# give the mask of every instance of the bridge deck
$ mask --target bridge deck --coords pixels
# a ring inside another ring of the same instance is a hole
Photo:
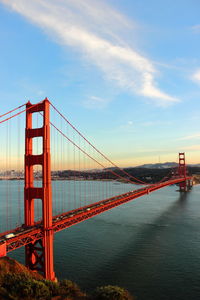
[[[135,190],[100,201],[87,206],[82,207],[66,213],[59,215],[53,217],[53,223],[52,228],[47,229],[57,232],[88,219],[93,217],[106,211],[142,196],[143,196],[152,192],[170,185],[177,184],[193,178],[189,176],[185,178],[176,178],[163,182],[146,186],[139,189]],[[41,239],[44,235],[44,233],[41,222],[37,222],[33,227],[26,228],[25,226],[18,227],[8,232],[1,233],[0,238],[0,247],[6,244],[6,251],[9,252],[26,245],[37,240]],[[5,235],[12,232],[14,236],[6,240]]]

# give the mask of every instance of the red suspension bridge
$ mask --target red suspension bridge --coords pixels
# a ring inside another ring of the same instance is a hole
[[[21,247],[25,246],[25,256],[26,264],[29,269],[41,272],[47,280],[55,280],[53,249],[53,239],[55,233],[132,200],[167,186],[177,184],[183,193],[191,187],[192,177],[187,174],[184,152],[179,154],[178,167],[173,169],[170,173],[157,183],[149,184],[144,181],[133,176],[126,171],[120,168],[114,163],[81,134],[50,101],[46,99],[34,105],[29,102],[0,116],[1,129],[1,173],[0,177],[1,195],[1,216],[2,224],[0,224],[0,256],[4,256],[9,252]],[[25,132],[25,143],[22,132],[24,120],[26,125]],[[52,111],[52,118],[50,122],[50,107]],[[141,185],[140,189],[135,187]]]

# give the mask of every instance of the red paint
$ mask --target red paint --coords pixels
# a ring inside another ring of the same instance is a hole
[[[33,105],[29,102],[26,105],[26,119],[25,142],[25,178],[24,201],[25,226],[34,226],[34,198],[41,199],[42,203],[42,223],[43,237],[37,240],[33,241],[26,245],[25,256],[26,254],[26,264],[29,269],[42,272],[45,278],[49,280],[55,280],[53,256],[53,235],[54,233],[52,229],[52,200],[51,177],[50,148],[50,133],[49,110],[49,102],[47,98],[43,102]],[[42,187],[40,188],[34,187],[34,183],[33,166],[38,164],[42,166]],[[40,155],[33,155],[33,139],[38,137],[43,137],[43,153]],[[42,128],[32,128],[32,114],[38,112],[36,113],[43,112],[43,124]]]
[[[179,163],[178,172],[180,177],[185,178],[186,178],[186,168],[185,157],[185,153],[179,153]],[[180,190],[181,191],[185,192],[186,190],[187,192],[187,182],[186,180],[184,181],[179,184]]]
[[[6,247],[6,242],[2,243],[4,244],[0,244],[0,257],[2,257],[6,256],[7,252]]]
[[[186,178],[177,177],[162,183],[155,184],[120,195],[97,202],[90,205],[85,206],[53,217],[52,229],[55,233],[77,224],[85,220],[93,217],[106,211],[135,199],[141,197],[157,190],[173,184],[179,184],[182,182],[191,180],[192,176],[186,176]],[[44,237],[44,231],[40,227],[36,227],[36,225],[40,225],[38,221],[34,227],[24,232],[18,233],[20,228],[15,229],[11,232],[15,233],[15,237],[12,238],[7,241],[7,252],[9,252],[26,245],[33,241],[42,240]],[[88,207],[90,209],[88,212]]]
[[[9,252],[21,247],[25,245],[26,265],[32,270],[42,272],[45,278],[51,280],[55,280],[53,253],[53,239],[54,233],[69,227],[118,206],[154,191],[173,184],[179,184],[181,191],[187,191],[192,177],[187,175],[185,160],[185,153],[179,153],[179,163],[178,172],[169,180],[149,185],[140,189],[106,199],[100,201],[60,215],[52,217],[52,202],[51,179],[50,146],[50,124],[60,132],[66,138],[75,145],[72,141],[50,122],[49,110],[50,102],[46,98],[43,102],[32,105],[29,101],[26,105],[26,120],[25,143],[25,177],[24,200],[24,206],[25,226],[19,227],[5,233],[1,233],[1,238],[11,231],[15,235],[11,238],[0,244],[0,256],[4,256]],[[38,188],[34,186],[33,166],[38,164],[42,166],[42,187]],[[35,222],[34,215],[34,199],[38,198],[42,200],[42,222]],[[43,150],[41,155],[33,155],[33,138],[42,137],[43,141]],[[43,118],[43,126],[40,128],[32,128],[32,114],[42,112]],[[1,123],[22,113],[22,111],[0,122]],[[66,120],[78,134],[88,142],[70,123]],[[78,146],[78,149],[91,158],[93,158]],[[89,143],[95,150],[101,154],[94,146]]]

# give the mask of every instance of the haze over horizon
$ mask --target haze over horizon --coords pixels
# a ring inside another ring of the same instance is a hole
[[[37,0],[33,1],[19,0],[0,0],[0,33],[1,43],[0,70],[1,86],[0,93],[2,113],[7,111],[29,100],[34,103],[47,97],[97,147],[121,167],[171,161],[177,161],[178,152],[186,152],[187,163],[194,164],[200,162],[198,155],[200,148],[199,114],[200,104],[200,23],[199,19],[200,3],[195,0],[160,1],[154,0],[148,3],[143,1],[84,0]]]

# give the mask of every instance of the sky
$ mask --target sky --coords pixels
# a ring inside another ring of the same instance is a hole
[[[121,167],[169,161],[177,161],[178,152],[186,152],[186,162],[191,163],[199,163],[200,141],[199,119],[200,101],[200,0],[150,0],[83,0],[0,0],[0,100],[2,113],[28,101],[35,103],[47,97],[95,146]]]

